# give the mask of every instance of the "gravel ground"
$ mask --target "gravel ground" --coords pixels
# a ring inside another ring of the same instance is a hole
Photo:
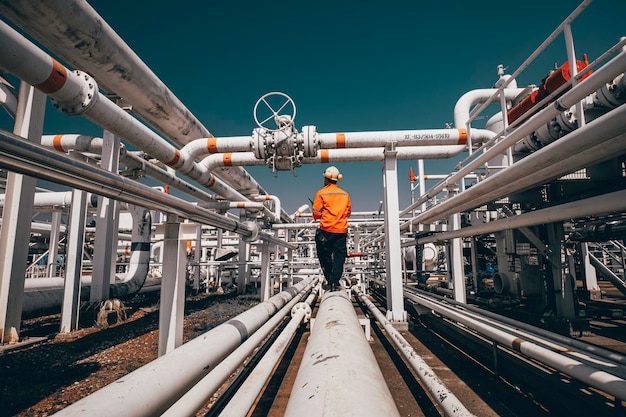
[[[21,332],[21,338],[34,343],[26,343],[0,351],[0,416],[46,416],[58,411],[153,360],[157,358],[158,336],[158,297],[135,299],[125,305],[127,320],[112,324],[108,328],[87,327],[67,335],[58,334],[60,315],[47,316],[24,321]],[[257,304],[260,299],[255,295],[237,295],[229,293],[222,295],[198,295],[187,297],[183,336],[185,342],[192,339]]]

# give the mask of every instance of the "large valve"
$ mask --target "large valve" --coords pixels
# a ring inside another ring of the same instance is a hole
[[[295,102],[287,95],[281,92],[271,92],[262,96],[256,103],[254,107],[254,119],[258,126],[253,133],[253,141],[255,145],[255,157],[265,159],[267,166],[274,170],[293,170],[301,165],[303,157],[302,141],[294,125],[296,110]]]

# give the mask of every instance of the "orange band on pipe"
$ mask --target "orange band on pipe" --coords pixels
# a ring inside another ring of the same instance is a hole
[[[237,208],[245,208],[245,203],[241,202],[237,203]]]
[[[223,155],[223,160],[224,166],[232,166],[232,153],[227,153]]]
[[[55,135],[53,139],[53,147],[58,151],[65,152],[65,151],[62,146],[62,143],[61,143],[63,135],[62,135],[58,134],[60,135]]]
[[[459,137],[458,144],[466,144],[467,142],[467,130],[465,129],[457,129],[459,133]]]
[[[321,155],[321,161],[322,163],[326,163],[329,162],[329,151],[326,149],[322,149],[321,152],[320,157]]]
[[[218,153],[217,147],[216,138],[212,137],[207,139],[207,148],[210,154],[211,153]]]
[[[216,181],[216,177],[213,175],[211,175],[211,178],[207,185],[208,187],[212,187],[215,183]]]
[[[50,94],[59,91],[64,85],[67,80],[67,69],[61,64],[57,60],[52,59],[52,69],[51,73],[46,80],[41,83],[34,86],[36,88],[46,94]]]
[[[180,159],[180,152],[177,150],[175,150],[175,154],[174,158],[170,161],[165,164],[169,166],[175,166],[173,165],[177,164]]]
[[[346,142],[346,137],[345,133],[337,133],[336,136],[336,146],[338,149],[341,148],[345,148]]]

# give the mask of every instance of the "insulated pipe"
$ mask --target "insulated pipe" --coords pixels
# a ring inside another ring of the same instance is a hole
[[[27,0],[16,2],[9,0],[0,0],[0,13],[21,27],[58,56],[75,67],[81,68],[98,80],[104,90],[122,97],[133,106],[133,112],[177,144],[183,145],[194,139],[213,136],[86,1],[51,0],[44,2],[33,0]],[[252,194],[266,194],[265,190],[244,170],[236,167],[216,171],[231,186]]]
[[[484,103],[489,100],[492,96],[498,92],[498,89],[478,89],[467,92],[459,98],[454,108],[454,126],[459,129],[461,128],[465,128],[467,123],[470,118],[470,110],[474,105]],[[503,91],[506,100],[513,100],[526,90],[522,88],[505,88]],[[474,138],[474,130],[472,130],[472,143]],[[494,105],[499,103],[494,101]]]
[[[522,125],[508,134],[497,143],[474,159],[464,164],[460,170],[450,176],[447,181],[441,183],[432,188],[411,205],[416,207],[433,198],[445,189],[447,184],[455,183],[517,142],[551,121],[565,110],[571,107],[591,93],[597,90],[605,84],[607,80],[611,80],[626,71],[626,50],[622,52],[586,78],[584,83],[580,83],[564,94],[549,106],[531,117]],[[462,192],[440,205],[453,206],[466,192]],[[447,216],[442,214],[441,219]],[[475,189],[476,185],[469,189]],[[415,223],[420,221],[412,221]]]
[[[387,143],[394,142],[397,147],[412,146],[460,145],[465,145],[467,142],[467,129],[432,129],[430,130],[415,130],[360,132],[330,133],[318,133],[316,134],[320,149],[363,148],[385,147]]]
[[[77,161],[64,155],[26,141],[7,132],[0,130],[0,165],[10,170],[27,175],[91,192],[102,196],[161,211],[178,215],[201,224],[206,224],[237,233],[245,237],[251,237],[256,230],[247,225],[201,208],[191,203],[171,195],[163,193],[155,193],[152,188],[83,162]],[[270,235],[267,235],[265,239],[279,240]]]
[[[150,213],[147,209],[132,205],[129,209],[132,215],[133,223],[131,254],[128,273],[115,275],[115,283],[111,284],[109,294],[110,298],[130,298],[140,291],[147,277],[149,270],[151,231],[151,220]],[[22,314],[26,317],[31,317],[44,312],[59,311],[63,301],[64,289],[64,278],[38,278],[25,280],[25,289],[22,308]],[[81,298],[84,302],[89,300],[90,293],[91,277],[81,277]]]
[[[307,308],[298,308],[301,303],[297,304],[302,298],[316,283],[312,282],[306,289],[295,297],[229,356],[221,362],[165,412],[161,417],[193,416],[217,391],[221,386],[244,362],[253,352],[285,318],[289,313],[298,312],[292,318],[289,324],[274,343],[272,348],[281,341],[285,340],[282,344],[283,348],[287,348],[289,340],[304,318]],[[251,380],[259,380],[254,376],[267,360],[271,360],[269,371],[273,371],[281,355],[277,357],[269,351],[265,353],[261,362],[256,365],[253,374],[249,376],[243,385],[231,399],[229,405],[222,411],[222,415],[233,417],[240,414],[228,411],[230,406],[235,402],[237,408],[246,411],[241,415],[245,415],[256,399],[258,394],[263,387],[267,378],[260,380],[261,386],[257,392],[255,388],[248,388]],[[309,306],[308,311],[310,317],[310,304],[316,296],[316,292],[311,292],[305,303]]]
[[[256,331],[287,303],[310,286],[314,279],[304,280],[267,300],[249,309],[223,324],[190,341],[58,412],[57,416],[73,416],[79,414],[93,416],[123,415],[128,417],[161,415],[165,411]]]
[[[87,152],[99,154],[102,154],[103,139],[92,136],[73,134],[59,134],[57,135],[43,135],[41,139],[41,145],[65,153],[73,150],[81,152]]]
[[[420,244],[440,242],[455,238],[474,236],[500,231],[551,223],[590,216],[607,214],[626,211],[626,191],[623,190],[602,195],[525,213],[451,231],[443,232],[417,239],[416,243]]]
[[[376,306],[369,300],[365,294],[356,287],[355,292],[378,322],[385,330],[394,343],[397,349],[402,353],[404,357],[420,379],[432,397],[439,405],[443,411],[445,416],[474,416],[453,393],[444,385],[430,366],[426,363],[393,325],[386,318]]]
[[[293,337],[303,321],[306,323],[310,318],[311,314],[311,305],[317,296],[317,292],[312,292],[305,301],[294,306],[291,310],[291,320],[284,329],[242,385],[233,396],[220,414],[220,416],[227,417],[244,417],[248,415],[259,395],[288,347]]]
[[[556,369],[603,392],[610,394],[621,400],[626,400],[626,380],[605,371],[589,366],[582,362],[553,351],[534,343],[468,317],[461,312],[433,301],[423,296],[405,292],[405,297],[442,315],[460,323],[478,332],[484,336],[523,355],[535,359]]]
[[[34,196],[33,207],[36,208],[47,207],[56,208],[66,207],[70,206],[72,201],[72,191],[62,191],[60,192],[36,192]],[[92,198],[93,194],[87,196],[87,202],[90,206],[92,208],[96,207],[97,199]],[[0,193],[0,207],[4,207],[5,199],[5,195]]]
[[[187,163],[183,154],[166,141],[126,112],[102,94],[98,92],[91,77],[78,71],[71,72],[14,30],[5,23],[0,21],[0,37],[4,38],[0,46],[0,66],[50,96],[66,114],[79,114],[128,141],[135,146],[167,165],[179,170],[183,174],[229,199],[237,201],[247,200],[244,196],[209,172],[205,167],[194,162]]]
[[[412,219],[412,223],[427,223],[470,208],[479,206],[502,197],[549,181],[562,175],[624,153],[626,125],[626,106],[621,106],[563,137],[559,140],[531,154],[507,168],[487,178],[461,193],[421,214]]]
[[[302,163],[307,164],[311,164],[335,162],[355,162],[378,161],[384,161],[384,156],[385,148],[360,148],[358,149],[326,149],[318,150],[316,157],[308,158],[304,158]],[[466,149],[465,145],[443,145],[441,146],[413,146],[401,147],[396,149],[396,159],[401,160],[424,159],[439,159],[455,157]]]
[[[400,416],[385,380],[357,317],[351,301],[345,291],[327,292],[321,301],[302,360],[284,415],[286,417],[300,417],[304,412],[308,417],[321,416],[356,416],[360,417],[377,416]]]

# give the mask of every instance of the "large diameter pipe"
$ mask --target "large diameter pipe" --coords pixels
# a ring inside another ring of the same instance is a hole
[[[593,163],[603,159],[594,154],[586,155],[585,151],[596,147],[605,159],[620,154],[602,144],[615,138],[618,149],[623,141],[622,135],[626,132],[626,106],[621,106],[587,124],[555,142],[526,157],[510,167],[493,175],[450,199],[415,217],[411,223],[427,223],[470,208],[482,205],[493,200],[546,182],[556,177],[584,167],[584,158],[591,157]]]
[[[360,324],[351,301],[345,291],[327,292],[321,302],[285,412],[284,417],[299,417],[305,413],[308,417],[321,416],[363,417],[396,416],[400,415]]]
[[[91,6],[86,1],[70,0],[52,0],[44,2],[33,0],[18,1],[0,0],[0,13],[23,29],[54,53],[70,64],[91,74],[107,92],[116,94],[132,105],[134,113],[178,145],[184,145],[193,139],[211,137],[212,135]],[[218,175],[231,186],[251,194],[266,194],[265,190],[241,167],[230,167],[217,170]]]
[[[26,141],[7,132],[0,130],[0,166],[12,171],[76,188],[117,200],[165,212],[179,215],[202,224],[207,224],[237,233],[245,237],[251,237],[257,230],[247,225],[212,212],[174,196],[163,193],[155,192],[153,188],[83,162],[75,160],[64,155]]]
[[[316,284],[315,280],[283,307],[231,354],[214,368],[201,380],[188,391],[161,416],[164,417],[193,416],[217,391],[230,376],[236,371],[261,343],[285,318],[308,291]],[[307,300],[309,304],[316,293],[312,292]],[[297,325],[302,321],[304,314],[297,318]],[[246,395],[240,395],[242,389],[238,390],[239,397],[245,400]],[[232,417],[236,414],[222,412],[222,414]],[[249,401],[253,402],[257,398],[254,394]],[[288,327],[295,321],[296,317],[293,317]],[[282,335],[288,330],[284,329]]]
[[[543,110],[531,117],[521,126],[514,130],[497,143],[474,159],[464,164],[462,168],[453,174],[445,181],[432,188],[415,202],[413,206],[419,205],[434,197],[444,190],[447,185],[459,181],[479,167],[507,149],[536,130],[540,128],[587,96],[605,85],[607,80],[612,80],[626,71],[626,51],[623,51],[584,80]],[[460,193],[454,198],[446,201],[446,206],[455,205],[455,198],[465,193]],[[447,216],[443,214],[442,218]]]
[[[582,362],[563,355],[524,339],[480,322],[450,308],[442,305],[422,296],[405,292],[405,297],[436,312],[456,321],[509,348],[528,357],[535,359],[556,369],[603,392],[610,394],[621,400],[626,400],[626,380],[610,373],[587,365]]]
[[[393,326],[382,313],[367,297],[367,296],[356,288],[356,293],[361,301],[363,302],[378,322],[383,327],[398,349],[402,354],[425,386],[428,391],[444,412],[444,416],[474,416],[463,404],[441,381],[433,370],[417,353],[401,334]]]
[[[221,325],[188,342],[62,410],[54,415],[61,416],[72,416],[76,415],[103,416],[120,415],[129,416],[153,416],[162,414],[183,395],[255,332],[288,302],[311,285],[312,279],[304,280],[250,309]]]

